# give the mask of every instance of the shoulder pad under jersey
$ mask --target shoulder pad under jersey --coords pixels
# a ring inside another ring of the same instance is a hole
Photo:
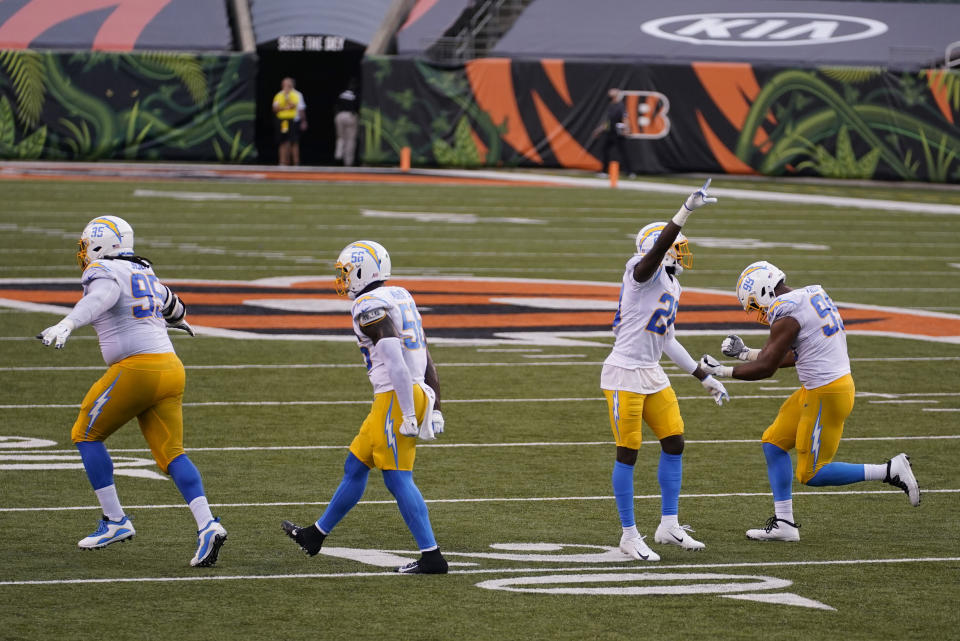
[[[98,278],[106,278],[116,280],[116,274],[107,264],[98,261],[94,261],[87,266],[84,270],[81,277],[81,284],[85,285]]]
[[[767,319],[770,324],[783,317],[792,315],[798,307],[798,303],[792,296],[788,296],[794,292],[790,292],[774,300],[767,312]]]
[[[359,325],[364,326],[374,323],[382,319],[387,315],[389,307],[389,303],[379,297],[367,294],[363,296],[355,301],[352,308],[352,317],[357,320]]]

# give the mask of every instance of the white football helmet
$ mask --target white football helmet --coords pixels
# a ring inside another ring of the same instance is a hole
[[[662,262],[663,267],[675,267],[675,274],[679,275],[683,270],[692,268],[692,258],[693,254],[689,247],[688,240],[682,233],[678,233],[673,245],[666,253]],[[642,256],[649,252],[653,247],[667,223],[663,222],[655,222],[647,225],[637,234],[636,241],[637,253]]]
[[[124,220],[116,216],[100,216],[90,221],[84,229],[78,242],[77,262],[81,269],[85,269],[90,263],[95,261],[99,258],[133,253],[134,239],[134,233],[132,227]]]
[[[391,274],[391,259],[386,249],[377,242],[366,240],[360,240],[350,244],[342,250],[335,265],[336,273],[335,287],[338,295],[346,295],[351,299],[355,299],[357,295],[373,282],[387,280]]]
[[[767,320],[767,310],[776,298],[775,289],[780,283],[785,281],[785,273],[774,265],[766,261],[757,261],[746,267],[741,274],[737,282],[736,292],[740,302],[746,312],[757,311],[757,320],[764,324],[769,324]]]

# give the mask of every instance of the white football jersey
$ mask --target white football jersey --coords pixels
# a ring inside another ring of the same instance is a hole
[[[102,259],[90,264],[83,272],[81,279],[85,294],[90,283],[97,279],[111,279],[119,285],[121,293],[116,303],[110,308],[93,319],[92,324],[97,333],[102,354],[106,364],[111,365],[131,355],[166,353],[175,351],[167,333],[167,327],[162,315],[162,310],[166,301],[167,290],[150,268],[130,261]]]
[[[649,370],[661,390],[670,384],[659,363],[668,331],[675,321],[681,290],[678,280],[667,273],[664,267],[660,266],[651,278],[642,284],[635,281],[633,274],[634,268],[641,258],[638,254],[627,261],[623,277],[619,303],[613,325],[615,345],[603,364],[631,370],[638,369]],[[644,390],[645,394],[659,390]]]
[[[379,393],[393,390],[386,364],[372,340],[363,333],[361,326],[378,321],[386,312],[397,331],[403,348],[403,356],[414,383],[424,383],[427,360],[426,341],[422,326],[422,320],[413,297],[406,289],[396,286],[381,286],[357,298],[352,307],[353,328],[368,371],[368,375],[375,393]]]
[[[790,316],[800,324],[800,331],[792,347],[796,356],[796,368],[800,382],[805,388],[810,389],[823,386],[851,372],[850,368],[844,324],[836,306],[821,286],[813,285],[791,291],[776,298],[768,308],[768,320],[772,326],[779,319]]]

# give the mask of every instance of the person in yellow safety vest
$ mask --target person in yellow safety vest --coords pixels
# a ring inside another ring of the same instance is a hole
[[[281,89],[274,97],[272,107],[277,119],[277,141],[279,146],[278,155],[280,165],[299,165],[299,141],[300,133],[307,130],[306,105],[303,95],[295,89],[295,82],[293,78],[287,77],[282,80]]]

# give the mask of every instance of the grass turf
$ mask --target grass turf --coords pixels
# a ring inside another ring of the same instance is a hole
[[[796,486],[796,516],[803,525],[801,544],[758,544],[744,539],[742,530],[759,525],[772,511],[758,437],[797,382],[793,371],[780,371],[775,382],[730,384],[734,402],[718,410],[690,377],[674,377],[688,438],[681,514],[708,548],[696,554],[659,546],[661,565],[585,563],[579,574],[629,567],[635,572],[761,575],[793,582],[780,590],[825,603],[836,611],[722,598],[715,594],[635,595],[536,594],[477,588],[481,581],[569,571],[577,562],[479,558],[498,543],[616,546],[619,528],[609,486],[613,449],[597,379],[610,342],[539,349],[567,366],[523,352],[485,352],[473,347],[435,344],[431,350],[440,367],[448,429],[442,445],[543,443],[505,447],[420,447],[415,475],[426,499],[475,499],[430,504],[435,531],[450,560],[478,564],[446,577],[398,577],[351,559],[300,556],[278,527],[282,517],[305,523],[319,515],[339,480],[345,449],[365,413],[370,387],[352,344],[175,337],[175,347],[188,368],[186,443],[230,536],[216,568],[200,571],[186,567],[194,546],[193,522],[171,482],[117,476],[120,495],[139,528],[136,540],[83,554],[74,545],[95,523],[95,502],[82,470],[0,469],[3,577],[8,582],[103,579],[104,583],[0,584],[0,638],[141,638],[227,639],[309,635],[324,638],[660,638],[950,638],[956,636],[960,510],[954,492],[928,492],[917,510],[900,494],[850,493],[892,489],[876,483],[837,488],[832,496]],[[343,244],[370,236],[390,248],[396,275],[447,274],[617,281],[637,228],[674,211],[678,198],[581,189],[174,183],[136,185],[157,190],[290,196],[290,203],[137,198],[130,183],[4,182],[0,277],[77,277],[71,243],[88,219],[103,212],[124,216],[137,230],[139,251],[155,260],[161,278],[249,279],[286,275],[325,275]],[[690,219],[697,268],[683,275],[684,286],[729,289],[745,263],[770,257],[798,284],[821,282],[836,300],[960,312],[960,223],[955,218],[724,200]],[[902,450],[910,452],[924,490],[956,490],[957,440],[909,437],[957,436],[956,413],[923,410],[960,408],[958,360],[854,360],[858,393],[914,394],[918,403],[874,403],[884,397],[859,397],[838,454],[840,460],[877,463]],[[0,406],[4,433],[53,440],[52,452],[67,452],[75,408],[22,406],[78,403],[103,364],[89,328],[78,331],[61,353],[26,339],[57,319],[54,315],[0,308],[3,367],[90,366],[93,370],[5,370]],[[363,501],[334,532],[327,544],[360,549],[411,550],[412,540],[375,472]],[[959,357],[957,345],[855,336],[848,339],[854,359]],[[655,444],[649,431],[636,468],[637,523],[651,538],[659,516]],[[476,225],[362,217],[363,210],[476,213]],[[136,427],[130,424],[107,442],[116,456],[150,458]],[[350,363],[357,368],[190,369],[200,365]],[[293,401],[356,400],[359,405],[191,405],[211,401]],[[782,244],[762,248],[697,246],[703,237]],[[717,350],[720,335],[682,338],[692,355]],[[718,580],[661,578],[606,587],[709,583]],[[545,220],[537,226],[483,221],[494,216]],[[115,582],[135,578],[192,579],[199,576],[234,580]],[[899,190],[896,197],[929,201],[932,192]],[[960,194],[936,192],[936,201],[960,203]],[[78,507],[89,509],[10,511],[17,508]],[[892,559],[951,559],[903,563],[874,562]],[[539,402],[495,402],[512,398],[547,399]],[[220,450],[255,446],[290,449]]]

